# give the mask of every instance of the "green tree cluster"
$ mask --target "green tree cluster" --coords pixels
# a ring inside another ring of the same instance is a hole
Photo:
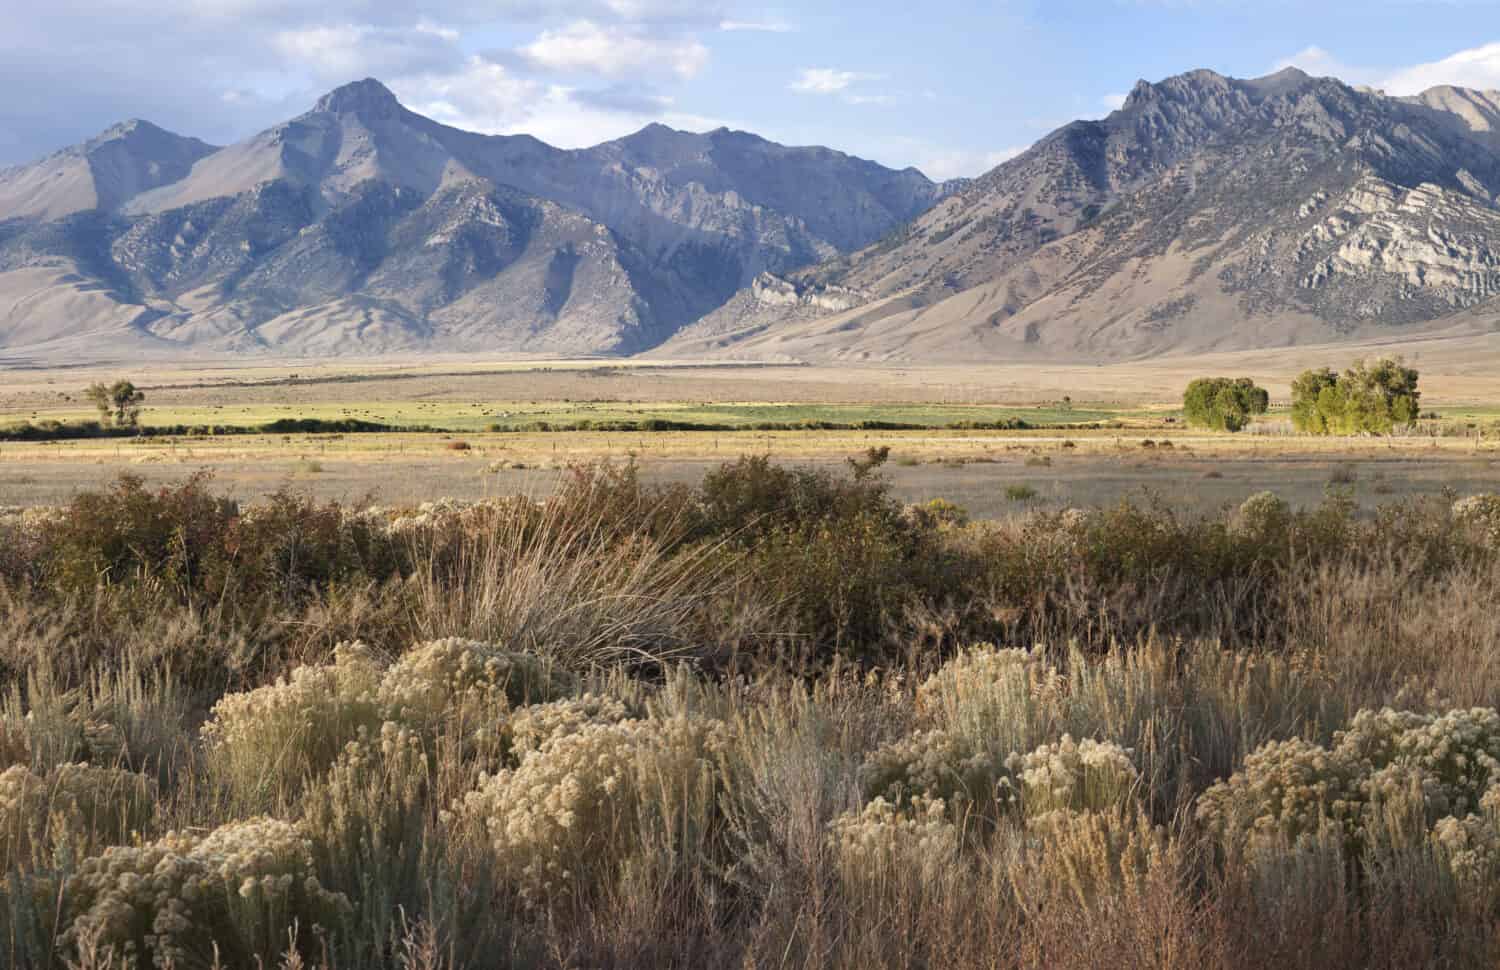
[[[1383,358],[1372,362],[1360,360],[1339,376],[1327,367],[1305,371],[1292,383],[1292,420],[1298,430],[1314,434],[1389,434],[1394,428],[1411,426],[1419,415],[1420,393],[1417,387],[1418,372],[1395,358]]]
[[[95,383],[85,390],[85,397],[98,408],[102,425],[113,423],[119,427],[135,427],[139,422],[140,411],[145,395],[129,380],[121,379],[110,385]]]
[[[1190,383],[1184,395],[1184,411],[1186,419],[1191,425],[1233,432],[1239,431],[1248,424],[1253,416],[1266,413],[1269,406],[1269,393],[1249,378],[1199,378]]]

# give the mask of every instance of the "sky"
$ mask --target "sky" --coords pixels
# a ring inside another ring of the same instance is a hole
[[[561,147],[590,146],[657,122],[693,131],[729,126],[790,144],[821,144],[897,167],[915,166],[937,179],[981,174],[1069,120],[1106,116],[1139,79],[1157,80],[1200,67],[1239,77],[1256,77],[1288,65],[1405,95],[1441,83],[1500,90],[1500,0],[995,0],[991,2],[779,0],[5,0],[0,15],[0,165],[27,162],[134,116],[224,145],[307,110],[322,92],[368,75],[381,79],[412,109],[447,123],[489,133],[528,133]]]

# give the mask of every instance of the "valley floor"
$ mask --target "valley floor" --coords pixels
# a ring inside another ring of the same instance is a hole
[[[251,438],[186,439],[173,443],[78,442],[49,445],[0,444],[0,506],[60,505],[80,492],[100,489],[123,473],[140,476],[150,484],[174,483],[199,470],[213,473],[216,488],[247,501],[287,488],[322,500],[413,506],[441,496],[467,500],[511,494],[549,495],[569,464],[605,459],[638,462],[644,482],[695,484],[710,469],[743,453],[769,454],[782,462],[841,468],[845,457],[871,447],[892,446],[892,459],[883,470],[898,497],[910,503],[945,497],[979,518],[997,518],[1041,508],[1105,505],[1154,497],[1184,511],[1212,512],[1269,488],[1302,508],[1318,504],[1331,484],[1348,488],[1365,507],[1454,489],[1459,495],[1493,491],[1500,480],[1500,443],[1457,439],[1413,440],[1373,446],[1366,442],[1320,442],[1316,449],[1299,440],[1237,441],[1142,435],[1061,438],[1055,435],[823,432],[770,434],[736,433],[478,435],[463,439],[471,448],[457,453],[432,435],[295,436],[289,442]],[[1142,448],[1144,440],[1182,442],[1169,448]]]
[[[1283,403],[1291,374],[1315,360],[1282,352],[1156,361],[1108,366],[870,367],[672,364],[625,361],[478,361],[470,359],[200,363],[0,369],[0,427],[23,422],[86,420],[95,416],[81,396],[88,383],[129,375],[147,394],[142,424],[251,426],[281,419],[360,420],[452,432],[191,436],[0,443],[0,505],[56,504],[128,473],[162,484],[201,470],[213,473],[217,487],[248,501],[286,487],[321,499],[412,505],[440,496],[468,499],[520,492],[546,494],[568,466],[599,460],[636,462],[647,481],[695,483],[709,467],[745,454],[767,454],[777,461],[835,466],[871,447],[892,449],[885,471],[901,499],[921,502],[940,495],[987,519],[1040,507],[1105,504],[1150,493],[1180,508],[1211,511],[1272,487],[1300,506],[1316,505],[1332,480],[1367,505],[1452,488],[1462,494],[1491,489],[1500,468],[1500,436],[1484,433],[1500,412],[1500,368],[1482,368],[1483,357],[1429,347],[1420,360],[1425,408],[1442,414],[1441,435],[1380,440],[1310,439],[1288,435],[1274,413],[1260,433],[1229,436],[1187,431],[1173,417],[1180,390],[1194,375],[1251,373],[1271,388],[1274,403]],[[652,419],[739,428],[698,432],[486,430]],[[753,430],[756,424],[792,425],[812,421],[849,425],[871,421],[933,426],[936,430]],[[1037,430],[989,431],[940,428],[958,422],[1023,421]]]

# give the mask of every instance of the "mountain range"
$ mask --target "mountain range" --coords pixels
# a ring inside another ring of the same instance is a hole
[[[32,165],[0,172],[0,345],[129,345],[138,349],[267,350],[295,353],[379,353],[425,349],[624,354],[651,348],[715,309],[762,273],[784,273],[861,248],[925,211],[948,190],[914,170],[897,171],[823,148],[789,148],[729,129],[694,135],[657,125],[590,149],[564,152],[528,136],[484,136],[444,126],[404,108],[381,83],[368,79],[338,88],[303,115],[230,147],[215,148],[134,120]]]
[[[432,350],[829,360],[1111,359],[1496,329],[1500,305],[1500,93],[1441,88],[1403,99],[1290,70],[1251,81],[1200,71],[1137,87],[1107,119],[1070,123],[978,179],[941,184],[823,148],[790,148],[729,129],[694,135],[657,125],[590,149],[563,151],[526,136],[483,136],[442,125],[410,111],[375,80],[333,90],[306,114],[222,149],[134,121],[33,164],[0,172],[0,347],[54,355],[117,350],[365,354]]]

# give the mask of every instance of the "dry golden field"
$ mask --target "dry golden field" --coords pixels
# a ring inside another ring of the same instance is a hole
[[[1282,402],[1291,376],[1308,365],[1348,361],[1348,348],[1315,348],[1107,365],[826,366],[432,358],[419,360],[251,361],[0,367],[0,424],[91,417],[81,392],[90,382],[128,376],[147,393],[142,423],[247,425],[287,418],[355,419],[447,429],[453,433],[298,434],[91,440],[55,443],[0,443],[0,505],[51,504],[128,472],[161,483],[206,469],[226,491],[249,499],[287,486],[327,499],[414,503],[440,495],[462,498],[550,490],[562,468],[579,462],[635,460],[648,481],[696,481],[709,466],[745,454],[766,454],[783,461],[835,463],[871,447],[891,447],[889,474],[899,495],[912,501],[942,495],[988,517],[1039,505],[1101,504],[1148,492],[1179,505],[1213,509],[1271,487],[1300,503],[1317,502],[1331,479],[1339,479],[1365,503],[1453,488],[1461,493],[1494,487],[1500,444],[1483,435],[1484,424],[1500,413],[1500,374],[1471,341],[1402,348],[1422,371],[1424,406],[1448,417],[1450,437],[1316,440],[1275,433],[1229,436],[1187,431],[1170,420],[1183,386],[1195,375],[1251,374]],[[756,431],[710,432],[488,431],[492,425],[649,417],[720,423],[882,420],[919,424],[1018,417],[1034,425],[1089,424],[1101,427],[1023,431]],[[1033,488],[1036,499],[1007,498],[1011,485]]]

